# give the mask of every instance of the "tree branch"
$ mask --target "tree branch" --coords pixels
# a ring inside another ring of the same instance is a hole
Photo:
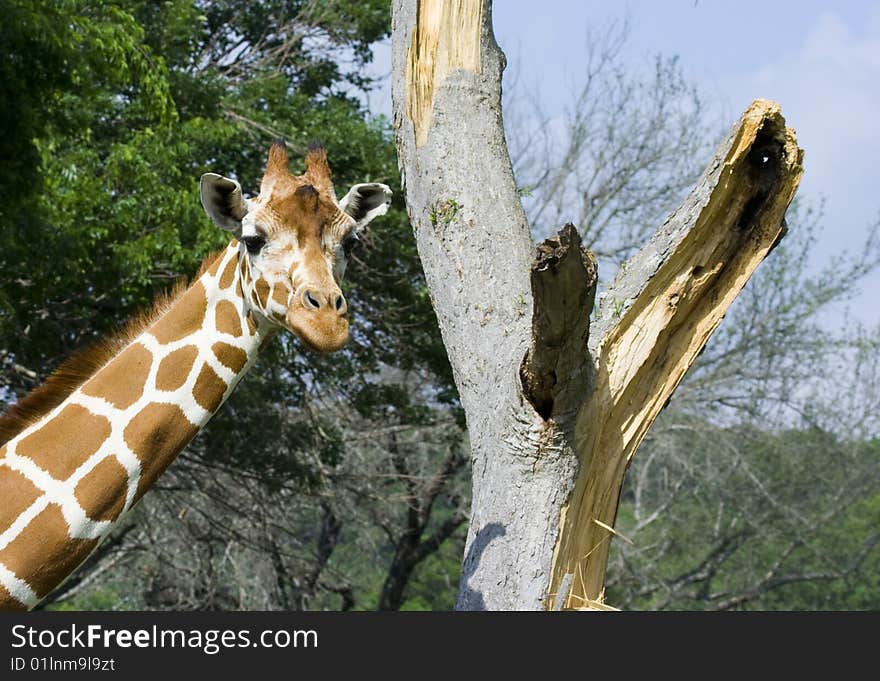
[[[657,231],[649,243],[624,266],[603,297],[588,343],[598,365],[597,389],[579,413],[576,436],[581,456],[581,468],[576,487],[565,513],[552,584],[557,586],[566,573],[584,574],[584,581],[575,580],[573,594],[589,599],[601,598],[608,548],[605,531],[594,519],[610,526],[614,524],[624,473],[639,443],[751,274],[784,234],[783,216],[801,178],[803,153],[775,103],[758,99],[749,107],[715,155],[694,191]],[[595,545],[599,548],[583,559]],[[580,585],[585,593],[575,593]]]

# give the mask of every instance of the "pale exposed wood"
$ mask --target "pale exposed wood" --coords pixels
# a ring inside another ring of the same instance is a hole
[[[596,390],[581,410],[575,435],[582,467],[570,502],[564,507],[550,590],[568,573],[576,574],[567,605],[575,606],[578,598],[598,600],[603,589],[608,549],[608,528],[614,524],[624,473],[639,443],[749,277],[783,235],[783,217],[801,178],[803,153],[798,147],[794,132],[786,126],[777,104],[759,99],[748,108],[690,196],[660,229],[651,242],[629,262],[606,295],[593,333],[602,334],[594,349],[598,370]]]
[[[482,0],[419,0],[417,21],[411,36],[411,43],[406,64],[407,114],[414,127],[417,147],[425,144],[433,118],[435,90],[441,87],[448,73],[455,69],[478,71],[480,67],[480,29],[482,22]]]

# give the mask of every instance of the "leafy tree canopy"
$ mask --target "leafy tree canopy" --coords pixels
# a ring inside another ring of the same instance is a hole
[[[2,33],[6,52],[0,82],[8,105],[2,114],[4,157],[12,160],[0,172],[0,183],[8,200],[0,207],[6,228],[1,235],[0,266],[5,282],[0,295],[0,347],[4,348],[8,382],[19,393],[33,384],[7,366],[13,362],[42,376],[69,354],[148,304],[157,291],[182,274],[191,274],[206,254],[223,246],[227,238],[203,216],[198,197],[198,177],[207,170],[237,176],[249,193],[255,193],[271,137],[282,134],[292,148],[292,159],[315,138],[326,144],[339,189],[355,182],[375,180],[396,184],[396,162],[385,120],[367,117],[356,95],[371,83],[361,72],[371,57],[369,45],[389,33],[389,13],[383,0],[358,3],[267,0],[253,3],[173,1],[163,2],[40,2],[17,0],[6,5]],[[300,349],[288,339],[273,351],[285,354],[288,385],[304,388],[320,375],[346,384],[387,362],[410,370],[418,365],[443,377],[437,398],[454,399],[444,353],[435,329],[421,323],[432,315],[405,216],[397,209],[380,225],[350,272],[356,342],[344,357],[299,359]],[[407,396],[360,384],[359,410]]]

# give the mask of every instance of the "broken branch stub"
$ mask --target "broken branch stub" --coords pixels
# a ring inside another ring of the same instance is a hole
[[[588,379],[588,364],[587,344],[589,333],[589,317],[593,309],[597,278],[595,259],[589,251],[582,246],[580,235],[572,224],[567,224],[559,233],[538,245],[535,260],[531,268],[531,285],[533,297],[533,309],[530,347],[521,367],[521,378],[525,395],[536,411],[545,421],[556,415],[571,413],[583,399]]]

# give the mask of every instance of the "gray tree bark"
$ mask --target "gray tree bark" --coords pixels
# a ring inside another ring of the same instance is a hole
[[[802,154],[775,103],[755,101],[722,144],[694,191],[617,277],[606,293],[590,330],[596,282],[595,263],[571,225],[535,249],[514,180],[504,136],[501,106],[501,75],[506,61],[492,34],[491,0],[394,0],[392,42],[394,124],[408,208],[426,278],[466,416],[473,459],[472,509],[457,607],[461,609],[538,609],[552,607],[603,607],[605,566],[624,473],[636,447],[746,280],[783,233],[782,218],[800,179]]]

